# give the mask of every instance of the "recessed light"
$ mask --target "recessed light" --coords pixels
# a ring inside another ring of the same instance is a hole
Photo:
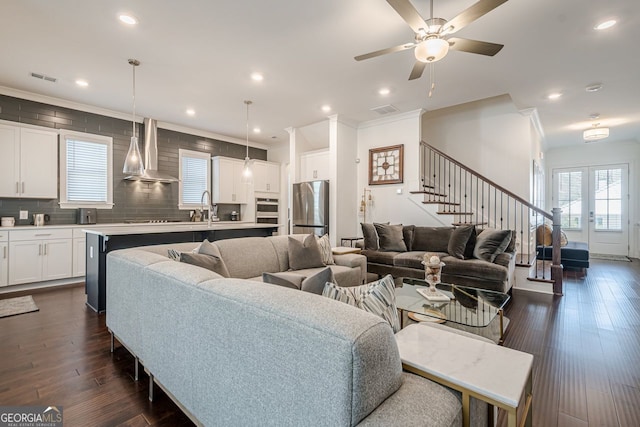
[[[594,83],[596,84],[592,84],[585,87],[585,91],[588,92],[595,92],[599,91],[603,88],[603,84],[599,83]]]
[[[385,96],[390,94],[390,89],[386,88],[380,88],[378,92],[380,95]]]
[[[186,112],[186,114],[190,116],[194,116],[195,114],[195,110],[193,109],[187,109]]]
[[[331,107],[328,105],[323,105],[321,108],[323,112],[329,112],[331,111]]]
[[[259,127],[255,127],[254,129],[253,127],[253,132],[257,134],[261,133],[261,129]]]
[[[604,30],[613,27],[618,22],[615,20],[608,20],[598,24],[593,28],[596,30]]]
[[[258,72],[251,74],[251,79],[255,81],[263,81],[264,77],[261,73],[256,73]]]
[[[80,79],[79,79],[75,81],[76,84],[81,87],[87,87],[89,85],[87,81]]]
[[[559,99],[562,95],[562,93],[556,92],[554,93],[552,93],[547,96],[547,99],[551,100],[555,100]]]
[[[138,22],[137,18],[133,17],[135,16],[125,14],[121,14],[120,16],[119,14],[119,20],[124,23],[128,25],[136,25]]]

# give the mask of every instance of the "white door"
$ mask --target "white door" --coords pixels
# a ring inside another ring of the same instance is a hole
[[[11,285],[36,282],[41,281],[42,275],[42,267],[43,249],[41,241],[17,241],[9,243],[9,284]]]
[[[589,168],[589,201],[588,220],[589,228],[589,248],[591,253],[621,255],[627,256],[629,252],[629,225],[628,204],[629,200],[628,185],[628,164],[601,166]]]
[[[58,155],[57,134],[54,132],[44,131],[33,129],[21,129],[20,144],[21,151],[20,156],[21,196],[23,197],[57,199],[58,181]]]
[[[78,277],[85,276],[86,272],[86,238],[73,238],[73,277]]]
[[[554,186],[553,191],[553,206],[562,208],[561,221],[562,228],[566,233],[569,240],[587,242],[591,253],[621,255],[629,255],[629,205],[628,182],[628,164],[618,164],[575,168],[559,169],[553,171]]]
[[[62,239],[58,240],[49,240],[43,241],[43,273],[42,280],[52,280],[72,277],[72,239]]]
[[[8,284],[8,242],[0,242],[0,287]]]
[[[0,159],[0,197],[18,197],[20,192],[19,187],[19,183],[20,179],[19,174],[19,128],[0,124]]]

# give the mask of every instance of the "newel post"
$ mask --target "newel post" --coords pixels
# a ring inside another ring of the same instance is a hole
[[[559,295],[563,295],[563,267],[561,263],[561,214],[562,210],[559,208],[553,208],[552,213],[553,217],[552,222],[552,255],[551,278],[554,282],[553,289],[554,294]]]

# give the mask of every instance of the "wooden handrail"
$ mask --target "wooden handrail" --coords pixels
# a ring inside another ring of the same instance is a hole
[[[421,141],[421,145],[425,146],[450,162],[464,170],[471,173],[488,184],[492,186],[537,213],[552,221],[553,219],[553,215],[543,210],[498,184],[474,170],[452,158],[440,150],[432,146],[425,141]]]

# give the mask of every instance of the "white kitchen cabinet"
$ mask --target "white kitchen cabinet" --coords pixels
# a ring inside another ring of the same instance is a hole
[[[323,150],[319,151],[305,153],[300,156],[300,181],[302,182],[318,180],[330,180],[330,172],[329,168],[330,164],[329,159],[329,150]]]
[[[280,193],[280,164],[278,163],[255,160],[253,165],[254,185],[254,191],[259,192],[263,192]]]
[[[72,258],[73,248],[72,229],[42,229],[18,230],[9,232],[9,285],[13,285],[27,283],[68,278],[72,276]]]
[[[0,168],[0,197],[11,197],[30,198],[53,199],[57,198],[58,178],[57,139],[57,132],[10,125],[2,123],[0,127]]]
[[[86,240],[85,236],[80,238],[73,238],[73,252],[72,273],[73,277],[78,277],[85,276],[86,272]],[[75,229],[74,232],[75,235]]]
[[[8,285],[8,233],[0,231],[0,287]]]
[[[212,159],[213,166],[212,169],[212,203],[242,204],[246,204],[248,200],[247,184],[242,180],[242,174],[244,163],[243,161],[224,157],[217,156]]]

